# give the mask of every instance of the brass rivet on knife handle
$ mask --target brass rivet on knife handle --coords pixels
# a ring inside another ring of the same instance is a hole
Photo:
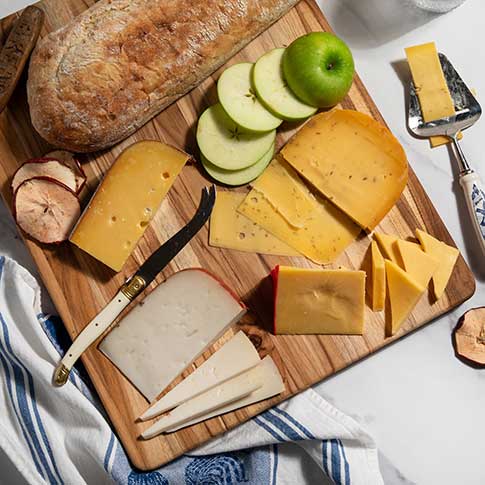
[[[59,387],[64,385],[67,381],[69,377],[70,371],[64,364],[60,363],[58,367],[56,369],[53,376],[54,384]]]
[[[140,275],[136,275],[132,278],[120,288],[120,291],[131,301],[137,297],[144,289],[146,286],[146,282]]]
[[[23,12],[20,17],[14,25],[3,47],[0,51],[0,112],[2,112],[7,104],[21,76],[30,54],[35,46],[41,30],[44,18],[44,12],[40,9],[34,6],[29,6]]]

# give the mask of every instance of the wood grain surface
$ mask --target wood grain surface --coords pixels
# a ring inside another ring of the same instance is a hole
[[[466,300],[474,293],[474,277],[460,256],[444,297],[433,305],[429,296],[423,297],[408,320],[394,338],[385,338],[384,314],[367,310],[364,336],[274,336],[268,332],[272,316],[272,287],[267,275],[276,264],[315,267],[307,259],[264,256],[208,247],[208,229],[207,225],[159,276],[155,285],[174,272],[187,267],[205,267],[225,280],[243,299],[251,310],[240,325],[250,336],[262,356],[271,354],[284,377],[287,392],[277,397],[168,435],[145,441],[138,440],[138,434],[151,423],[135,423],[135,419],[147,408],[147,402],[94,345],[83,357],[83,362],[134,466],[143,470],[153,469],[239,424],[269,407],[329,376],[421,326]],[[39,269],[45,284],[70,335],[74,338],[113,296],[126,277],[132,274],[151,252],[164,242],[191,218],[198,202],[201,188],[209,183],[197,165],[193,164],[184,168],[136,249],[121,272],[116,274],[74,246],[67,243],[54,247],[43,247],[27,239],[25,241]],[[222,68],[190,93],[171,106],[131,137],[113,149],[81,158],[88,176],[88,189],[92,192],[106,170],[125,147],[138,140],[149,139],[161,140],[182,148],[198,157],[195,141],[195,124],[198,116],[206,106],[216,101],[215,82],[222,71]],[[40,156],[51,149],[34,131],[29,120],[25,89],[25,83],[21,83],[9,105],[0,118],[0,187],[6,203],[11,204],[10,179],[17,167],[28,158]],[[413,237],[415,228],[423,228],[440,239],[452,244],[451,237],[412,170],[408,186],[397,204],[379,226],[378,230],[405,238]],[[229,62],[254,61],[268,49],[289,44],[295,38],[307,32],[331,29],[313,0],[302,0],[295,8],[251,43]],[[62,26],[94,2],[90,0],[46,0],[38,4],[47,14],[42,35]],[[368,269],[370,236],[362,233],[359,239],[333,265]],[[380,114],[358,77],[343,104],[344,108],[360,110],[383,122]],[[278,148],[291,136],[297,126],[285,123],[279,131]],[[0,23],[0,34],[9,28],[12,17]],[[227,335],[197,361],[199,366]]]

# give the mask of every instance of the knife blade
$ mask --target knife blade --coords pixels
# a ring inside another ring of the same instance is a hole
[[[72,367],[86,349],[106,331],[120,314],[155,278],[167,265],[190,241],[204,225],[210,216],[215,203],[216,193],[215,187],[212,185],[209,190],[205,187],[202,191],[199,207],[191,221],[172,237],[155,251],[151,255],[140,267],[138,271],[123,284],[115,296],[101,312],[81,331],[55,369],[53,381],[56,386],[63,386],[69,378]]]

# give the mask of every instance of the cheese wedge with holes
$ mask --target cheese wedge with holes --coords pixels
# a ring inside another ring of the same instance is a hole
[[[409,47],[405,49],[406,54],[419,102],[423,118],[426,122],[450,116],[455,113],[454,103],[449,91],[439,58],[435,43],[431,42],[425,44]],[[432,147],[438,146],[450,142],[449,138],[442,136],[430,137],[430,142]]]
[[[384,256],[386,258],[392,261],[402,267],[402,261],[396,244],[398,239],[396,236],[375,232],[374,235],[375,240],[377,241]]]
[[[396,244],[402,260],[405,271],[413,277],[417,283],[424,287],[427,287],[433,275],[439,267],[439,261],[430,255],[423,251],[420,245],[409,241],[402,240],[398,240]]]
[[[358,236],[361,228],[332,204],[321,198],[316,198],[313,202],[314,208],[310,217],[306,220],[301,228],[295,228],[284,218],[265,196],[256,189],[252,189],[238,209],[239,212],[300,253],[317,263],[323,264],[331,262]],[[291,167],[281,165],[285,170],[292,171]],[[291,186],[288,182],[286,186],[291,191]],[[280,163],[275,159],[273,163]],[[292,184],[296,183],[294,178]]]
[[[285,390],[284,382],[277,367],[272,359],[268,354],[258,365],[258,369],[261,374],[263,383],[262,386],[247,396],[224,406],[220,407],[213,411],[204,414],[183,423],[182,425],[174,426],[166,430],[166,432],[173,432],[184,427],[187,427],[202,421],[205,421],[216,416],[219,416],[227,413],[275,396],[281,393]]]
[[[70,237],[71,242],[92,256],[116,271],[120,271],[146,229],[168,191],[190,156],[183,152],[165,144],[155,141],[142,141],[132,145],[121,154],[108,171]]]
[[[273,280],[275,297],[274,304],[274,334],[363,334],[365,297],[365,281],[366,275],[364,271],[340,270],[310,269],[282,266],[277,266],[271,273]]]
[[[289,224],[296,228],[300,228],[304,227],[305,223],[312,215],[315,210],[315,199],[293,170],[288,167],[284,159],[279,158],[278,160],[273,160],[260,177],[250,185],[263,195],[266,199]]]
[[[375,312],[383,310],[385,305],[386,291],[386,283],[385,262],[383,257],[375,240],[371,241],[371,256],[372,278],[372,310]]]
[[[389,300],[390,304],[391,318],[386,317],[386,332],[388,336],[392,336],[399,330],[401,326],[408,317],[425,291],[425,287],[422,286],[404,270],[394,263],[388,260],[385,260]]]
[[[397,202],[407,182],[408,176],[408,166],[405,152],[400,144],[387,128],[367,115],[356,111],[334,109],[317,115],[307,122],[283,148],[280,153],[292,167],[314,187],[364,229],[372,230]]]
[[[157,401],[144,413],[139,418],[144,421],[153,418],[213,388],[236,376],[241,374],[258,365],[261,359],[256,349],[244,332],[240,331],[235,335],[193,372],[179,384]]]
[[[240,302],[230,290],[213,275],[202,269],[187,269],[174,274],[156,288],[138,305],[133,308],[108,334],[98,347],[150,402],[159,394],[233,324],[239,320],[246,311],[244,304]]]
[[[231,191],[218,191],[216,201],[212,213],[210,221],[210,230],[209,243],[211,246],[237,250],[241,251],[284,256],[302,256],[296,250],[289,246],[243,215],[237,212],[237,209],[244,200],[246,196],[244,193]]]
[[[416,228],[416,235],[424,251],[439,262],[438,268],[433,274],[432,278],[433,284],[433,290],[435,298],[439,299],[444,293],[459,255],[458,249],[450,246],[438,240],[424,231]]]

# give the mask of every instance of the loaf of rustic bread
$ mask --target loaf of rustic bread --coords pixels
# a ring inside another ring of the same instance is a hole
[[[189,91],[219,67],[229,58],[293,6],[299,0],[101,0],[64,27],[44,37],[34,51],[29,68],[28,97],[32,121],[35,128],[42,137],[54,146],[76,152],[91,152],[111,146],[127,137],[178,98]]]

